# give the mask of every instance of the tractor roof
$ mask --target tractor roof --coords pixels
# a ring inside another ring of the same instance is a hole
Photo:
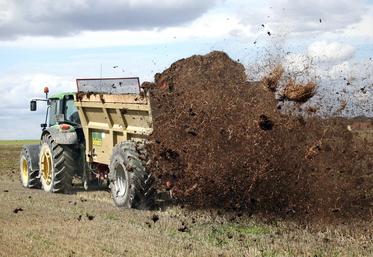
[[[74,95],[75,95],[75,92],[63,92],[65,93],[60,93],[54,94],[49,97],[51,99],[57,99],[62,100],[65,96]]]

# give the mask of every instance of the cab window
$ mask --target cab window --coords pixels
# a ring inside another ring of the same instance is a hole
[[[56,117],[58,110],[58,100],[50,100],[49,105],[49,126],[53,126],[57,124],[57,120]]]
[[[67,96],[65,97],[64,112],[65,116],[65,120],[73,123],[80,124],[80,121],[78,111],[75,105],[74,104],[74,100],[73,96]]]

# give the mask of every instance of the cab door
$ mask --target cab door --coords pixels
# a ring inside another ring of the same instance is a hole
[[[72,95],[67,95],[64,97],[63,112],[63,113],[65,117],[65,121],[78,125],[80,125],[80,120],[78,111],[74,103],[74,96]]]

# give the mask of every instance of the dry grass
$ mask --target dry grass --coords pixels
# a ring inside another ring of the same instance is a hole
[[[193,211],[178,207],[172,207],[165,210],[150,212],[118,209],[113,205],[107,192],[81,192],[71,195],[63,195],[47,194],[40,190],[31,190],[23,189],[18,181],[18,156],[19,146],[0,146],[0,256],[199,256],[373,256],[373,237],[372,224],[349,221],[345,224],[333,225],[321,225],[313,224],[301,226],[289,221],[271,221],[234,213],[219,213],[215,210]],[[151,219],[153,215],[158,215],[160,220],[155,223]],[[23,208],[17,214],[12,211],[16,208]],[[93,220],[89,220],[87,216],[94,216]],[[186,232],[179,232],[182,227]]]

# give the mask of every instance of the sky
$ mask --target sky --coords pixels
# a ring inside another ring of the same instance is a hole
[[[271,58],[283,63],[290,74],[303,74],[300,79],[312,77],[320,84],[319,90],[320,94],[314,101],[328,101],[332,113],[338,110],[338,101],[348,100],[348,107],[340,114],[351,116],[363,115],[372,116],[373,108],[373,0],[314,0],[310,1],[282,0],[253,1],[249,0],[115,0],[0,0],[0,93],[2,97],[0,104],[0,139],[30,139],[39,138],[46,108],[40,103],[37,112],[29,112],[29,101],[35,97],[43,97],[43,86],[49,86],[51,93],[76,90],[75,79],[90,77],[112,77],[138,76],[141,81],[152,81],[155,73],[161,72],[176,60],[196,54],[205,54],[214,50],[223,50],[247,67],[248,79],[258,79],[270,65],[266,65]]]

